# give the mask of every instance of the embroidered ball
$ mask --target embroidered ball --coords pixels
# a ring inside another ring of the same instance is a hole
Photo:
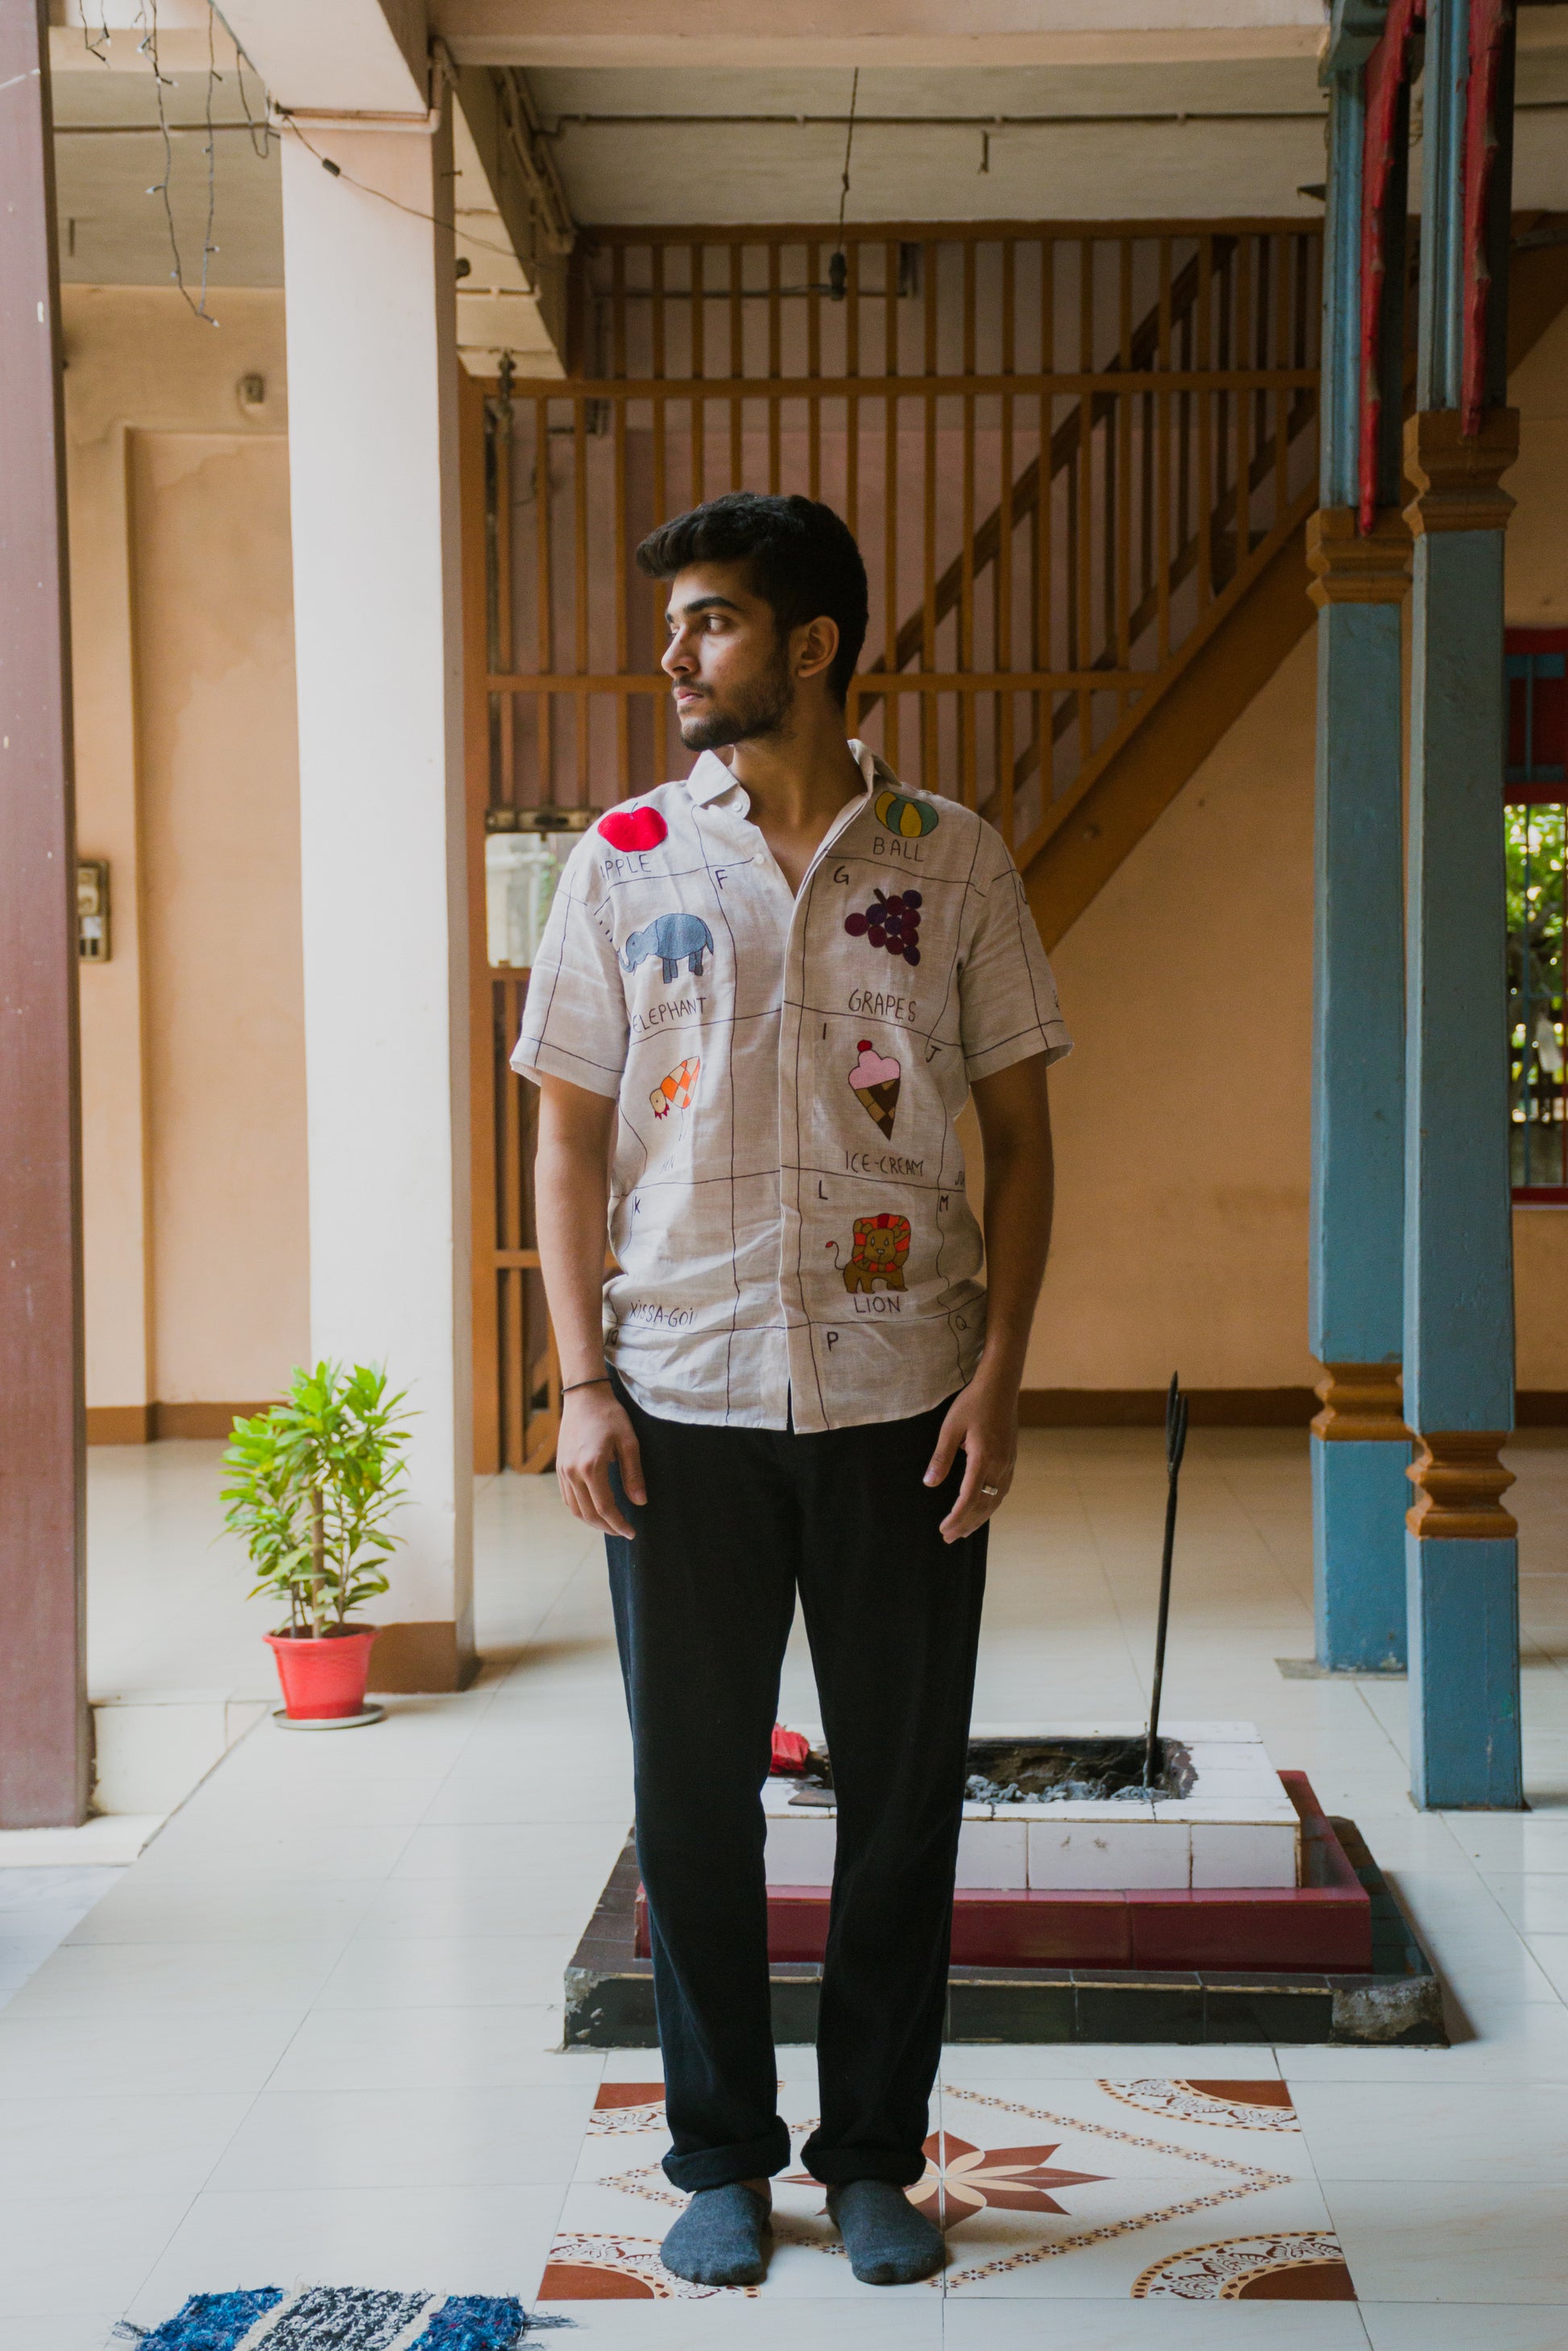
[[[939,820],[938,810],[927,802],[912,799],[894,791],[885,790],[878,794],[873,804],[879,820],[886,831],[903,839],[918,839],[935,830]]]

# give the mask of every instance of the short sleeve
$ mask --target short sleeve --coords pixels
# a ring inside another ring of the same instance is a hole
[[[608,1098],[618,1097],[626,1060],[629,1031],[625,1000],[608,906],[591,835],[586,837],[570,858],[551,906],[530,977],[520,1036],[510,1061],[511,1068],[533,1082],[551,1075]]]
[[[979,904],[959,975],[961,1040],[970,1084],[1038,1053],[1053,1062],[1071,1050],[1071,1040],[1061,1018],[1054,979],[1017,869],[1004,842],[991,827],[983,823],[972,883]]]

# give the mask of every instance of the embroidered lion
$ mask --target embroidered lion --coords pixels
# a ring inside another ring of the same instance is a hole
[[[905,1290],[904,1265],[911,1241],[910,1221],[901,1215],[884,1213],[854,1219],[851,1259],[840,1268],[847,1291],[871,1292],[879,1281],[891,1290]],[[833,1249],[837,1267],[839,1242],[826,1244]]]

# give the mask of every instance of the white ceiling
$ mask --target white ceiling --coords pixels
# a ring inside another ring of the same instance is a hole
[[[858,221],[1092,218],[1302,213],[1314,209],[1295,189],[1323,175],[1322,110],[1312,59],[1292,57],[1202,65],[869,70],[860,72],[848,216]],[[852,78],[850,70],[690,73],[535,68],[529,82],[546,125],[561,124],[555,153],[576,215],[585,223],[836,221]],[[1009,127],[1005,117],[1097,118],[1039,127]],[[646,116],[701,117],[685,124],[638,120]],[[562,119],[580,114],[602,118],[583,126]],[[732,119],[781,115],[778,123]]]
[[[1322,105],[1312,57],[1291,53],[1206,60],[862,70],[847,217],[853,221],[1159,218],[1312,214],[1319,207],[1297,189],[1324,177]],[[844,69],[706,70],[535,66],[528,75],[576,217],[585,225],[836,221],[852,76]],[[163,153],[152,78],[123,34],[112,71],[77,48],[56,56],[57,169],[64,277],[75,282],[167,284],[172,263],[162,199]],[[277,153],[257,157],[247,135],[222,131],[215,141],[214,286],[281,283],[282,245]],[[1515,199],[1521,208],[1568,210],[1568,47],[1530,44],[1520,57]],[[169,193],[186,276],[199,275],[208,199],[203,136],[174,136]],[[204,55],[182,57],[163,98],[172,121],[200,126],[207,101]],[[217,121],[239,120],[242,111],[231,52],[213,100]],[[1079,118],[1030,128],[994,118],[1044,115]],[[95,136],[112,124],[135,135]],[[1563,20],[1568,8],[1530,13]]]
[[[158,90],[133,32],[122,30],[111,39],[101,61],[78,33],[57,36],[51,46],[57,190],[62,278],[74,283],[167,285],[174,264],[169,225],[159,188],[165,176],[164,145],[158,126]],[[214,142],[214,221],[208,281],[214,286],[278,285],[282,279],[282,234],[276,142],[241,131],[220,131]],[[171,136],[168,183],[176,244],[188,283],[200,282],[208,204],[206,45],[175,65],[165,57],[164,111],[172,124],[195,126]],[[244,122],[246,100],[254,119],[265,120],[265,93],[254,72],[244,75],[244,96],[232,43],[216,50],[212,116],[216,123]]]

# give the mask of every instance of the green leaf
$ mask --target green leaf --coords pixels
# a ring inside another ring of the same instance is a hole
[[[266,1592],[283,1596],[294,1609],[317,1588],[324,1620],[339,1623],[361,1602],[390,1588],[382,1568],[400,1540],[388,1522],[407,1493],[404,1463],[411,1418],[402,1391],[390,1395],[384,1367],[356,1365],[350,1371],[325,1360],[309,1370],[296,1368],[284,1398],[261,1414],[236,1418],[222,1462],[228,1481],[220,1489],[226,1530],[245,1544],[257,1580],[251,1596]],[[320,1495],[321,1550],[319,1560],[313,1537],[312,1495]]]

